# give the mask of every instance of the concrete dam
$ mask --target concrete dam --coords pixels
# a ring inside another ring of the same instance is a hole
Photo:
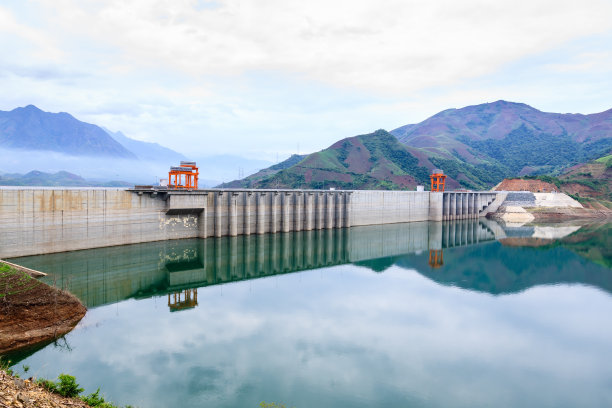
[[[497,192],[421,192],[417,191],[319,190],[273,190],[219,189],[187,191],[144,189],[66,188],[20,188],[0,188],[0,258],[5,258],[174,239],[217,237],[344,228],[358,226],[391,224],[421,221],[439,221],[477,218],[494,211],[502,199]]]

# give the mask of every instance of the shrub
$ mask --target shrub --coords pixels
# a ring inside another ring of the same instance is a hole
[[[60,374],[58,377],[60,381],[58,384],[56,384],[57,393],[65,397],[76,397],[85,390],[83,388],[79,388],[79,384],[76,381],[75,377],[65,374]]]
[[[10,366],[11,360],[4,360],[0,355],[0,370],[5,371],[8,375],[12,376],[16,376],[14,372],[11,368]]]

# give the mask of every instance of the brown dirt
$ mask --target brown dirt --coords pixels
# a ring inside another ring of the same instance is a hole
[[[23,348],[29,347],[41,342],[50,341],[58,338],[72,330],[85,315],[86,309],[75,296],[47,285],[22,272],[4,267],[0,263],[0,355]]]
[[[548,239],[528,237],[511,237],[509,238],[500,239],[499,241],[503,246],[516,247],[539,247],[549,245],[555,240]]]
[[[589,187],[582,184],[576,183],[566,183],[562,186],[564,192],[575,195],[577,194],[582,197],[600,198],[604,194],[595,190]]]
[[[550,192],[554,190],[558,192],[558,188],[553,184],[541,181],[542,180],[533,180],[511,179],[504,179],[500,184],[495,187],[495,190],[500,191],[520,191],[543,192]]]
[[[535,218],[535,220],[542,221],[561,221],[563,220],[585,218],[596,219],[608,218],[612,216],[612,212],[608,210],[600,210],[589,208],[538,208],[536,209],[528,209],[528,212],[532,214]]]
[[[0,370],[0,407],[33,408],[54,408],[77,407],[85,408],[90,406],[77,399],[66,398],[56,394],[51,393],[42,387],[29,380],[24,380],[13,377]]]

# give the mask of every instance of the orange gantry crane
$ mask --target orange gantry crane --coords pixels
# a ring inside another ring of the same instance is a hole
[[[174,312],[186,309],[194,308],[198,306],[197,293],[197,288],[193,289],[185,289],[184,291],[171,294],[168,294],[168,306],[171,312]]]
[[[195,162],[185,161],[181,161],[179,167],[170,167],[168,182],[168,189],[175,189],[198,190],[198,180],[199,172]]]
[[[433,268],[439,268],[444,265],[443,258],[443,250],[441,249],[439,250],[430,250],[429,255],[429,265]]]
[[[433,171],[432,169],[432,174],[430,175],[431,183],[431,191],[434,192],[444,192],[445,182],[446,177],[447,177],[441,169],[434,169]]]

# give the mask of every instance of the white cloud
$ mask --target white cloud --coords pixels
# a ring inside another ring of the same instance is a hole
[[[299,143],[301,153],[319,150],[344,137],[420,121],[443,109],[503,99],[525,102],[544,109],[590,113],[609,105],[610,80],[605,79],[611,68],[593,56],[608,50],[612,21],[612,3],[601,0],[586,0],[581,3],[548,0],[483,2],[474,0],[425,2],[389,1],[263,1],[221,0],[213,2],[189,1],[112,1],[42,0],[30,2],[13,2],[0,6],[0,42],[11,57],[0,62],[1,110],[32,103],[47,111],[68,111],[80,119],[125,132],[129,137],[161,143],[184,153],[211,154],[231,153],[274,160],[278,152],[281,159],[296,151]]]
[[[278,70],[334,85],[383,92],[407,92],[434,85],[449,84],[459,80],[492,72],[502,64],[560,44],[572,38],[603,32],[611,27],[612,5],[608,1],[590,0],[577,6],[575,2],[544,0],[525,2],[439,1],[435,2],[375,1],[261,1],[257,2],[234,0],[218,1],[219,7],[198,9],[194,1],[114,1],[90,3],[89,7],[81,1],[41,1],[49,9],[50,23],[59,28],[60,35],[84,37],[117,50],[122,67],[134,70],[161,66],[195,76],[240,74],[253,70]]]

